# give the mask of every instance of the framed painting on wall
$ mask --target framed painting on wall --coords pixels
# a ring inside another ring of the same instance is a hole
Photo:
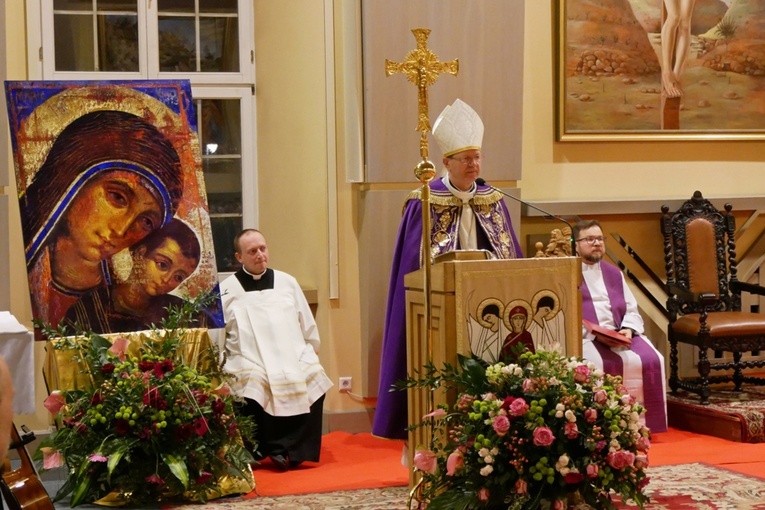
[[[557,0],[557,84],[556,133],[558,141],[755,140],[765,139],[765,3],[734,0]]]

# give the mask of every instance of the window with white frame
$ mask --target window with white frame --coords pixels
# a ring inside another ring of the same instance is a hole
[[[255,153],[254,48],[252,5],[248,0],[39,0],[38,11],[30,9],[28,20],[30,48],[40,47],[38,61],[30,54],[30,79],[63,80],[189,79],[192,86],[213,235],[219,272],[233,271],[237,265],[233,257],[233,236],[245,225],[257,225],[256,157]]]

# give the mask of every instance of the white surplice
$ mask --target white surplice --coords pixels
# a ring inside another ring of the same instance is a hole
[[[309,413],[310,406],[332,386],[320,363],[317,355],[320,344],[318,330],[309,306],[297,281],[286,273],[274,269],[274,289],[246,292],[234,274],[221,283],[221,291],[226,327],[226,347],[227,361],[224,369],[238,378],[231,386],[235,394],[257,401],[267,413],[276,416],[291,416]]]

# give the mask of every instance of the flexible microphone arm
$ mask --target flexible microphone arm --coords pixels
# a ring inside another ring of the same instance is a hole
[[[544,214],[546,219],[555,219],[564,223],[568,226],[571,233],[570,242],[572,256],[576,256],[576,248],[575,241],[573,237],[573,227],[568,221],[557,215],[555,215],[519,198],[505,192],[489,184],[482,178],[477,178],[474,182],[478,185],[485,185],[501,194],[514,200],[526,206],[536,210]]]

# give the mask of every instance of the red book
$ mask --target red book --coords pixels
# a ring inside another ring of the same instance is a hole
[[[604,328],[599,325],[584,319],[583,318],[583,323],[587,331],[593,334],[596,340],[601,342],[610,347],[629,347],[631,344],[631,339],[618,332]]]

